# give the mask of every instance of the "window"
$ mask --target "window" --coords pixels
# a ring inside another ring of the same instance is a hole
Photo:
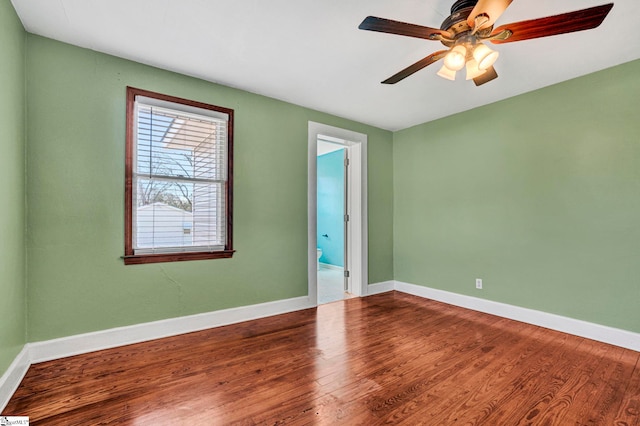
[[[232,257],[232,220],[233,110],[129,87],[127,91],[127,115],[125,197],[125,264],[133,264]]]

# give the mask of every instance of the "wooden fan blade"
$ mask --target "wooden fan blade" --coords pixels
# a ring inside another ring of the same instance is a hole
[[[562,14],[536,19],[507,24],[494,29],[491,36],[497,35],[503,31],[511,32],[511,35],[503,39],[502,38],[490,39],[492,43],[497,44],[513,42],[580,31],[596,28],[601,24],[613,6],[613,3]]]
[[[484,28],[488,28],[494,24],[497,19],[501,16],[513,0],[479,0],[474,7],[467,19],[467,23],[470,28],[474,28],[476,31]],[[476,29],[475,27],[475,18],[480,15],[486,15],[487,20],[482,22]]]
[[[448,39],[452,39],[452,34],[447,31],[408,23],[371,16],[367,16],[359,26],[358,29],[394,34],[431,40],[438,40],[438,36],[442,36]]]
[[[493,66],[491,66],[481,75],[473,79],[474,82],[476,86],[479,86],[495,79],[499,76],[498,75]]]
[[[399,72],[392,76],[382,82],[382,84],[394,84],[402,80],[420,70],[444,57],[448,51],[439,51],[433,53]]]

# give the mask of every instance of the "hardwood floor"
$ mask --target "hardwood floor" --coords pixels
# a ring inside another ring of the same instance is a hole
[[[604,425],[627,426],[640,424],[640,353],[621,348],[400,293],[393,292],[362,298],[350,299],[284,315],[32,365],[3,414],[30,416],[31,425],[86,425],[109,424],[142,425],[314,424],[501,425]]]

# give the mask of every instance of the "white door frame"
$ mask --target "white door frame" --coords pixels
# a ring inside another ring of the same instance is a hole
[[[367,135],[310,121],[308,125],[308,291],[309,299],[312,305],[317,306],[317,157],[317,142],[319,135],[326,139],[333,140],[346,146],[350,162],[348,179],[350,183],[349,199],[350,221],[347,249],[350,262],[350,271],[349,288],[355,296],[367,296],[368,278],[368,233],[367,210]]]

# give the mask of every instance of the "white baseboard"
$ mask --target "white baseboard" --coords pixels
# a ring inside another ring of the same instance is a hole
[[[28,345],[25,345],[21,351],[16,357],[7,370],[0,378],[0,412],[2,412],[6,406],[22,380],[31,364],[29,357],[29,352]]]
[[[640,351],[640,334],[633,332],[597,324],[549,313],[459,294],[418,285],[395,281],[395,290],[414,295],[465,308],[515,320],[590,339],[637,351]]]
[[[394,290],[395,288],[395,281],[386,281],[384,282],[375,283],[367,285],[367,295],[370,295],[382,293]]]
[[[36,363],[120,346],[152,340],[231,324],[290,312],[313,307],[307,296],[227,309],[122,327],[28,344],[31,362]]]

